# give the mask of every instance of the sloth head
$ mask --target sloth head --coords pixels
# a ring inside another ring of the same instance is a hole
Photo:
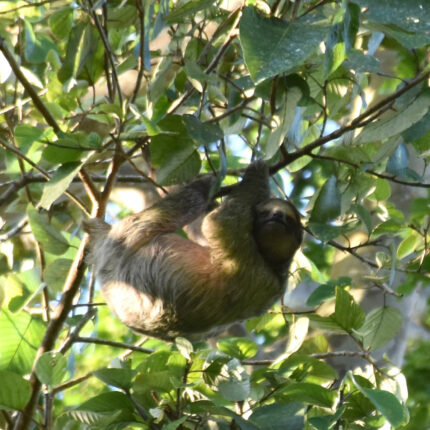
[[[270,199],[255,206],[254,225],[254,236],[259,250],[268,264],[278,270],[288,266],[301,243],[303,234],[299,214],[295,207],[290,203],[281,199]]]

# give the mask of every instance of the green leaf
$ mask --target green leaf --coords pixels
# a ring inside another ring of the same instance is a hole
[[[323,185],[316,200],[310,216],[310,222],[323,223],[331,221],[338,217],[341,212],[341,193],[338,187],[337,179],[333,174]]]
[[[55,164],[59,163],[63,164],[80,160],[84,151],[80,148],[81,144],[87,144],[87,136],[82,133],[76,133],[73,135],[71,134],[60,137],[55,143],[56,144],[49,145],[43,150],[42,157],[46,160],[50,162]]]
[[[157,180],[160,184],[165,185],[187,181],[195,177],[198,173],[201,167],[201,161],[199,155],[196,151],[196,146],[190,137],[182,117],[175,115],[170,115],[163,119],[158,124],[163,133],[152,137],[150,146],[151,160],[154,166],[158,167],[157,174]]]
[[[38,33],[37,37],[29,20],[24,20],[25,33],[24,31],[25,38],[24,49],[26,59],[30,62],[36,64],[40,64],[44,62],[49,51],[52,50],[57,51],[57,45],[46,35],[42,33]]]
[[[29,146],[33,143],[41,140],[45,133],[45,131],[37,127],[26,124],[16,126],[14,131],[15,137],[21,151],[26,153]]]
[[[230,401],[243,401],[248,398],[250,391],[250,384],[249,375],[237,359],[233,359],[223,365],[219,376],[215,381],[219,392],[223,397]]]
[[[63,83],[72,77],[76,76],[79,67],[80,57],[83,48],[82,46],[84,42],[84,33],[86,26],[83,22],[79,22],[73,26],[69,34],[69,37],[67,42],[66,55],[61,68],[58,73],[58,79]]]
[[[65,253],[70,245],[62,234],[50,224],[47,217],[41,214],[35,209],[29,206],[27,213],[32,231],[35,237],[43,246],[45,251],[57,255],[61,255]]]
[[[374,57],[369,55],[365,55],[361,50],[352,49],[349,53],[347,59],[344,61],[343,66],[349,69],[351,69],[359,73],[366,73],[364,72],[372,73],[376,73],[380,72],[380,64],[378,60]]]
[[[77,162],[71,162],[63,165],[58,168],[52,176],[48,183],[44,185],[43,191],[40,203],[41,207],[48,210],[53,202],[63,194],[67,189],[70,184],[81,168],[82,164]]]
[[[377,120],[364,127],[363,131],[358,136],[355,140],[355,144],[360,144],[377,141],[384,140],[403,132],[424,117],[428,110],[430,105],[430,92],[426,91],[404,109],[389,118]]]
[[[262,16],[252,7],[247,7],[244,11],[240,23],[240,39],[246,64],[253,80],[257,83],[284,72],[291,73],[304,63],[315,51],[328,32],[328,28],[320,24],[315,23],[305,18],[295,20],[289,23],[283,20],[275,18],[266,18]]]
[[[314,290],[309,297],[306,303],[307,306],[318,306],[325,301],[326,301],[335,297],[335,285],[331,285],[326,284],[322,285],[321,285]]]
[[[182,117],[184,122],[189,136],[199,145],[207,145],[214,142],[218,141],[223,138],[224,134],[218,124],[203,123],[197,118],[191,115],[185,115]]]
[[[40,356],[36,363],[35,370],[38,377],[41,382],[51,387],[60,384],[64,378],[66,374],[67,368],[67,359],[59,352],[50,351],[45,353]]]
[[[18,312],[34,298],[40,291],[41,282],[40,275],[40,270],[34,268],[29,270],[25,270],[18,273],[13,272],[8,274],[7,290],[9,299],[8,308],[11,312]]]
[[[45,332],[45,325],[42,321],[31,316],[23,311],[16,314],[9,313],[6,309],[2,309],[0,316],[0,331],[2,338],[0,345],[0,369],[7,369],[21,374],[25,374],[31,371],[35,356]]]
[[[402,259],[416,251],[417,246],[421,245],[422,238],[416,234],[412,232],[409,236],[402,240],[397,249],[397,257],[398,259]]]
[[[309,297],[306,303],[307,306],[319,306],[323,302],[327,300],[335,297],[336,293],[336,287],[338,286],[343,288],[351,285],[351,278],[347,277],[340,277],[340,278],[329,282],[325,284],[321,285],[314,290]]]
[[[331,317],[325,317],[318,315],[310,315],[309,318],[311,325],[311,327],[326,331],[327,331],[340,334],[345,334],[345,330]]]
[[[332,408],[336,397],[336,393],[318,385],[310,383],[301,382],[286,386],[286,387],[279,390],[279,394],[284,401],[292,401],[301,402],[317,406]]]
[[[389,183],[386,179],[378,178],[373,181],[374,182],[376,186],[375,190],[371,196],[370,195],[371,198],[376,200],[377,201],[383,201],[388,199],[391,195],[391,188]]]
[[[72,28],[73,20],[73,7],[65,7],[57,10],[49,17],[49,25],[51,30],[56,37],[63,40],[69,35]]]
[[[132,402],[125,394],[118,392],[107,392],[92,398],[78,406],[75,410],[68,412],[75,420],[92,425],[106,426],[110,423],[115,422],[119,422],[134,421],[134,407]]]
[[[355,39],[359,29],[360,21],[360,16],[361,12],[359,7],[355,4],[351,2],[347,2],[343,23],[343,38],[345,45],[345,50],[348,54],[352,50],[355,44]]]
[[[178,387],[181,383],[187,361],[179,352],[158,351],[145,358],[137,368],[138,373],[133,385],[133,389],[137,392],[146,393],[154,390],[162,392],[167,392]]]
[[[249,420],[257,425],[260,429],[271,430],[279,430],[283,429],[294,430],[302,430],[304,427],[305,406],[301,403],[292,402],[294,403],[277,403],[263,406],[255,409]]]
[[[369,312],[366,316],[365,322],[358,331],[359,335],[363,336],[363,344],[364,348],[373,350],[382,347],[395,337],[401,327],[403,318],[401,313],[398,309],[390,307],[379,307]]]
[[[0,370],[0,409],[7,408],[5,409],[21,410],[25,407],[29,400],[31,395],[31,388],[30,383],[19,375],[10,371]]]
[[[184,4],[179,7],[174,8],[169,14],[164,17],[170,24],[177,23],[183,23],[186,18],[194,18],[196,13],[209,7],[213,5],[213,0],[192,0]]]
[[[342,327],[345,331],[350,332],[354,329],[356,330],[360,328],[363,324],[365,320],[365,315],[363,310],[360,305],[355,302],[353,298],[347,291],[340,287],[336,287],[336,300],[335,311],[331,318]]]
[[[309,325],[309,319],[306,317],[299,317],[289,324],[288,329],[288,340],[286,346],[285,351],[283,355],[285,357],[289,356],[299,350],[305,340],[308,333]]]
[[[54,292],[61,292],[64,282],[67,277],[70,268],[73,262],[73,260],[65,258],[56,258],[53,262],[47,265],[44,272],[44,278],[50,290]]]
[[[354,0],[355,3],[366,9],[366,15],[372,20],[403,28],[409,32],[428,32],[428,24],[430,21],[430,11],[422,0],[409,0],[406,2],[402,0],[391,0],[388,2],[384,0]]]
[[[342,23],[337,23],[332,26],[330,30],[329,36],[326,43],[326,51],[324,57],[324,77],[326,78],[333,72],[338,68],[345,58],[345,48],[342,37],[343,36],[342,32],[343,28]]]
[[[290,128],[294,119],[297,105],[302,96],[301,90],[297,87],[293,87],[288,92],[280,111],[279,115],[273,115],[273,121],[277,122],[277,127],[271,131],[266,143],[263,148],[264,153],[264,157],[266,160],[271,159],[282,144],[286,135]]]
[[[309,418],[309,423],[317,430],[328,430],[335,429],[335,425],[344,412],[346,408],[344,405],[337,410],[335,414],[329,415],[320,416]]]
[[[191,355],[194,351],[193,346],[191,342],[185,338],[179,337],[175,338],[175,343],[178,349],[182,356],[189,360],[191,359]]]
[[[370,213],[366,208],[361,205],[356,204],[352,204],[354,205],[351,205],[351,210],[357,214],[359,218],[366,228],[369,235],[372,233],[373,225],[372,217]]]
[[[321,384],[332,380],[338,377],[337,372],[328,364],[318,359],[305,354],[297,353],[278,363],[279,365],[274,364],[270,367],[274,368],[279,367],[279,372],[281,375],[290,374],[296,375],[295,377],[302,379],[304,378],[308,379],[312,379],[312,382]]]
[[[408,167],[409,160],[409,156],[408,151],[405,144],[401,144],[397,146],[397,147],[394,153],[390,157],[387,162],[386,171],[393,174],[398,175],[402,171]]]
[[[385,416],[390,423],[394,426],[400,426],[405,420],[404,410],[403,407],[395,395],[387,391],[362,387],[357,381],[351,373],[350,376],[354,384],[360,391],[364,396],[368,398],[380,413]]]
[[[258,345],[250,339],[242,337],[234,337],[232,338],[221,339],[217,344],[218,349],[226,354],[239,359],[240,360],[248,359],[254,357],[258,351]]]
[[[132,381],[136,373],[136,372],[129,368],[108,368],[104,369],[101,369],[94,372],[94,376],[95,376],[102,381],[107,385],[109,385],[120,388],[124,390],[129,390],[132,385]]]

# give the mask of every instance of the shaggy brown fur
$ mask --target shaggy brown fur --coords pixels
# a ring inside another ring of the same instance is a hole
[[[170,195],[143,212],[132,215],[112,227],[98,219],[86,220],[84,228],[91,235],[92,250],[90,255],[106,301],[122,322],[136,331],[169,341],[179,335],[183,336],[205,332],[260,314],[272,305],[284,292],[289,265],[302,240],[302,231],[298,213],[291,204],[282,200],[270,198],[267,166],[260,161],[249,165],[243,179],[222,204],[204,217],[201,229],[208,246],[202,246],[174,233],[204,213],[209,203],[213,178],[207,177],[195,181],[178,192]]]

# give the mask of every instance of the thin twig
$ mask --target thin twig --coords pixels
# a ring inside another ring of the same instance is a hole
[[[57,386],[53,388],[52,393],[54,395],[58,394],[58,393],[70,388],[71,388],[83,382],[93,376],[93,372],[91,372],[85,375],[71,380]]]
[[[100,22],[99,18],[97,14],[93,8],[93,4],[92,0],[88,0],[91,7],[90,14],[98,31],[105,49],[106,55],[111,67],[111,71],[113,80],[118,94],[119,101],[119,105],[122,106],[123,104],[123,97],[116,69],[116,66],[113,53],[105,30]]]
[[[430,184],[416,181],[412,182],[410,181],[406,181],[399,179],[394,175],[390,175],[376,172],[376,171],[368,169],[364,170],[361,170],[361,166],[359,164],[346,160],[339,159],[334,157],[316,154],[309,154],[312,158],[336,162],[348,165],[363,172],[374,176],[379,178],[388,180],[392,182],[407,186],[423,188],[430,188]]]
[[[147,354],[151,354],[155,351],[152,349],[139,347],[132,344],[129,344],[122,342],[113,341],[105,339],[86,337],[81,337],[79,336],[75,338],[74,343],[90,343],[109,346],[117,348],[121,348],[143,353]]]
[[[8,62],[16,77],[23,86],[30,96],[34,104],[39,111],[45,119],[47,123],[51,126],[57,135],[61,130],[56,121],[49,110],[44,103],[22,72],[19,66],[14,57],[7,47],[4,38],[0,36],[0,50]]]
[[[140,38],[139,42],[140,44],[139,48],[138,67],[138,73],[134,89],[131,98],[132,104],[136,100],[142,81],[144,74],[144,70],[145,40],[145,10],[142,4],[141,0],[135,0],[135,2],[139,17],[139,32]]]
[[[18,149],[11,145],[10,145],[1,138],[0,139],[0,146],[3,146],[7,150],[13,153],[19,157],[26,162],[36,170],[41,173],[46,182],[51,178],[48,172],[35,163],[30,159],[23,153]],[[89,211],[81,200],[72,193],[68,191],[65,191],[65,194],[89,217]]]
[[[367,124],[369,117],[370,117],[391,103],[396,99],[425,80],[429,78],[430,74],[430,70],[420,75],[392,94],[386,97],[354,119],[348,124],[325,136],[320,137],[313,142],[289,154],[285,160],[282,160],[271,167],[270,173],[273,174],[304,155],[309,155],[314,150],[322,146],[326,143],[342,136],[346,133],[355,129],[362,127]]]

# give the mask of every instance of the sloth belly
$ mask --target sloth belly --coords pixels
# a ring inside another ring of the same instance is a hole
[[[109,272],[102,283],[102,293],[110,307],[122,322],[135,331],[168,340],[197,333],[206,333],[213,334],[213,330],[220,332],[220,326],[227,326],[234,321],[243,320],[264,312],[281,294],[283,289],[278,280],[260,260],[250,267],[242,268],[239,260],[235,264],[224,261],[216,262],[208,249],[177,235],[169,234],[158,238],[143,247],[138,253],[130,254],[126,252],[119,258],[108,262]],[[232,270],[237,264],[238,270]]]

